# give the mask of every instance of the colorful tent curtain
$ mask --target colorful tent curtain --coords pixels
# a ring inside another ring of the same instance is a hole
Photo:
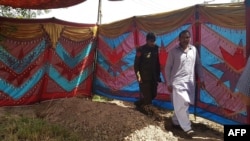
[[[0,36],[1,40],[0,45],[0,98],[0,106],[21,105],[30,104],[49,99],[69,97],[80,95],[91,96],[95,53],[95,25],[81,24],[74,24],[60,21],[53,18],[44,20],[24,20],[1,18],[0,29]]]
[[[99,26],[99,33],[97,53],[98,53],[96,72],[97,72],[94,83],[94,93],[105,96],[118,99],[133,101],[140,96],[139,89],[133,70],[133,62],[135,54],[135,50],[136,46],[145,44],[145,36],[148,31],[155,32],[157,35],[156,43],[160,46],[160,61],[163,69],[165,67],[168,51],[178,44],[178,35],[181,30],[186,29],[192,32],[192,42],[197,46],[200,51],[201,58],[203,63],[203,70],[206,76],[205,80],[207,87],[205,90],[199,90],[196,101],[197,105],[190,111],[198,115],[223,124],[231,124],[246,123],[249,115],[246,113],[247,107],[239,96],[235,95],[237,82],[245,67],[247,58],[246,53],[246,35],[245,12],[245,7],[243,3],[238,4],[216,5],[197,5],[176,11],[145,16],[134,17],[109,24]],[[171,108],[170,100],[170,96],[165,83],[160,83],[158,87],[158,94],[154,104],[166,108]],[[162,80],[164,80],[163,76],[167,75],[162,69]]]
[[[197,7],[199,8],[200,17],[199,18],[200,22],[204,22],[209,21],[214,24],[218,25],[222,27],[237,29],[245,29],[246,20],[245,17],[245,6],[243,3],[239,4],[235,4],[234,3],[225,5],[221,4],[215,4],[211,5],[201,6]],[[232,11],[233,12],[228,12],[228,11]]]
[[[137,83],[133,68],[136,47],[145,44],[145,36],[149,31],[157,33],[156,43],[160,48],[160,62],[162,70],[161,75],[163,83],[159,83],[158,94],[153,103],[157,106],[169,109],[173,108],[170,101],[170,94],[167,90],[164,76],[167,75],[164,70],[169,50],[175,47],[178,43],[178,35],[181,30],[188,29],[192,34],[192,42],[199,50],[205,76],[206,90],[197,90],[196,105],[190,108],[190,112],[222,124],[237,124],[248,123],[249,115],[246,103],[236,94],[238,81],[243,72],[247,62],[248,47],[247,42],[246,10],[244,4],[238,4],[208,5],[198,5],[175,11],[153,15],[133,17],[112,23],[97,26],[93,25],[68,23],[54,19],[36,20],[21,20],[2,18],[0,25],[1,42],[0,59],[0,106],[29,104],[43,100],[75,96],[79,94],[90,96],[92,93],[116,99],[130,101],[134,101],[140,96],[138,83]]]

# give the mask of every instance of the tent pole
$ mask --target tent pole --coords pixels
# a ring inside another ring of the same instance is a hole
[[[196,21],[192,28],[193,28],[193,43],[197,49],[200,55],[201,39],[201,24],[199,18],[199,5],[196,5],[195,8],[195,19]],[[198,82],[196,84],[195,91],[194,108],[194,113],[193,111],[195,121],[196,121],[197,111],[197,105],[199,100],[200,94],[200,88],[198,86],[200,82],[198,76],[197,71],[196,73],[196,78],[195,76],[196,80],[194,81]]]
[[[97,21],[97,25],[100,24],[101,24],[102,10],[101,11],[102,0],[99,0],[98,5],[98,12]]]

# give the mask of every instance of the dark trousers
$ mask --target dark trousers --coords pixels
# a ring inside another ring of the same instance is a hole
[[[157,87],[158,83],[155,81],[144,81],[144,82],[139,84],[139,85],[141,96],[139,101],[139,105],[144,106],[142,105],[147,105],[152,104],[152,100],[157,96]]]

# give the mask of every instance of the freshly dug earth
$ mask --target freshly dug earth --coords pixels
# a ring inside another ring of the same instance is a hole
[[[136,110],[133,103],[115,100],[103,102],[96,102],[84,97],[75,97],[69,98],[48,101],[28,106],[8,107],[0,107],[0,116],[8,113],[9,114],[17,115],[35,118],[42,118],[51,123],[55,123],[66,127],[70,130],[81,133],[85,141],[187,141],[191,140],[202,141],[223,141],[223,126],[205,119],[197,117],[195,120],[193,115],[190,116],[193,128],[197,135],[192,139],[187,139],[183,133],[183,131],[172,128],[171,123],[171,118],[172,112],[167,110],[161,109],[151,106],[150,108],[154,115],[146,115]]]

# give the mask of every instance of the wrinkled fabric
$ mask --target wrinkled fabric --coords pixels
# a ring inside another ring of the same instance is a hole
[[[245,68],[244,69],[244,70],[239,79],[236,87],[238,89],[235,91],[240,92],[245,95],[249,97],[250,97],[250,57],[249,57]]]
[[[59,8],[63,8],[75,5],[83,2],[87,0],[1,0],[0,3],[0,5],[9,6],[14,7],[12,8],[17,8],[34,9],[50,9]]]

